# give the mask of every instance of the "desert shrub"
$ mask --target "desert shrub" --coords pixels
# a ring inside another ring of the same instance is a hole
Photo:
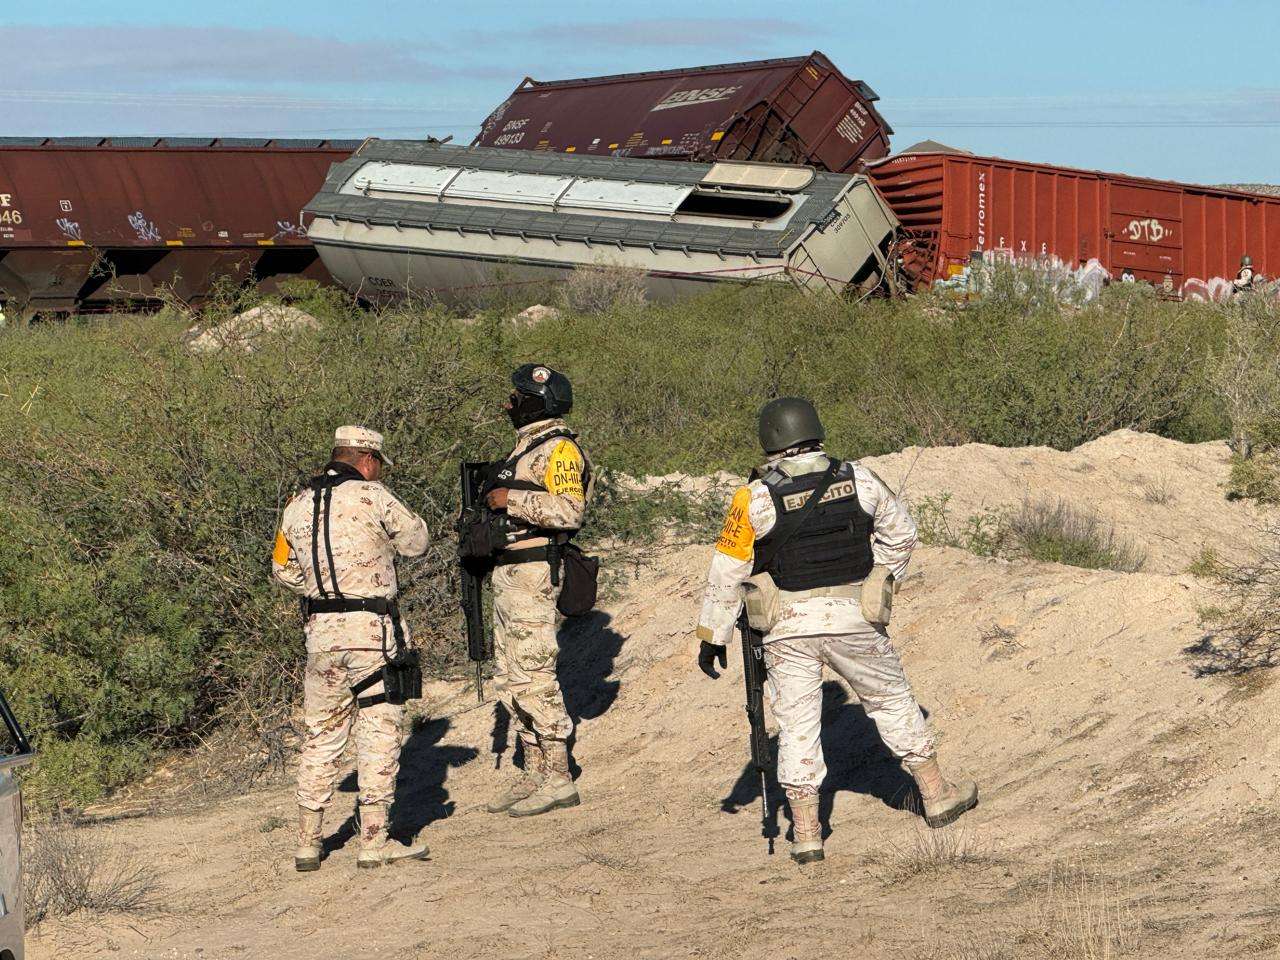
[[[571,271],[560,287],[560,301],[565,308],[580,314],[593,315],[616,309],[636,308],[645,302],[645,272],[602,260],[593,265],[579,267]]]
[[[1021,551],[1035,560],[1060,563],[1091,569],[1106,569],[1130,572],[1140,570],[1145,562],[1145,554],[1140,549],[1118,537],[1113,526],[1094,512],[1059,501],[1026,501],[1008,517],[1009,528]]]
[[[128,761],[151,745],[178,745],[244,703],[287,705],[295,694],[301,647],[295,603],[268,584],[268,546],[282,505],[303,478],[326,459],[334,425],[350,421],[378,424],[401,454],[392,484],[441,533],[452,521],[456,462],[462,444],[497,434],[487,368],[464,357],[464,330],[440,313],[391,311],[371,317],[347,310],[331,314],[318,330],[257,339],[253,353],[229,350],[205,358],[188,355],[168,317],[96,323],[82,339],[63,329],[57,348],[72,368],[93,365],[87,384],[35,363],[21,367],[24,384],[15,399],[40,386],[45,403],[6,403],[4,522],[26,534],[0,553],[0,607],[16,612],[14,630],[0,654],[5,684],[31,721],[41,751],[39,770],[69,802],[82,803],[134,770]],[[403,566],[403,592],[419,642],[438,660],[457,661],[455,604],[448,572],[453,546],[441,536],[425,557]],[[82,769],[59,762],[68,742],[100,759]]]
[[[1252,448],[1249,456],[1232,453],[1227,490],[1230,499],[1251,499],[1263,504],[1280,504],[1280,450]]]
[[[1271,297],[1249,296],[1234,300],[1225,312],[1226,324],[1223,349],[1214,368],[1213,385],[1223,402],[1229,422],[1233,454],[1228,491],[1231,497],[1253,499],[1263,503],[1280,503],[1280,305]]]
[[[1194,572],[1215,581],[1220,593],[1213,606],[1201,610],[1201,620],[1207,631],[1204,637],[1186,651],[1193,659],[1195,672],[1201,676],[1214,674],[1241,675],[1260,668],[1270,668],[1280,661],[1280,527],[1273,525],[1268,531],[1262,547],[1255,556],[1244,562],[1230,563],[1212,555],[1204,557]]]
[[[936,497],[922,497],[911,506],[921,542],[928,545],[956,547],[983,557],[1022,557],[1094,569],[1110,569],[1128,572],[1140,570],[1146,560],[1143,552],[1117,535],[1112,525],[1093,512],[1061,502],[1025,501],[1017,507],[982,511],[959,522],[951,515],[950,494],[944,493]]]
[[[1067,449],[1120,428],[1148,430],[1192,442],[1223,437],[1227,430],[1224,406],[1208,382],[1223,324],[1221,307],[1169,303],[1144,294],[1110,288],[1100,301],[1076,307],[1028,294],[958,303],[939,297],[853,304],[831,297],[803,297],[777,284],[719,289],[695,300],[584,316],[572,314],[540,326],[518,342],[521,352],[555,357],[575,379],[598,447],[619,458],[613,465],[630,472],[704,471],[722,467],[744,471],[754,464],[754,418],[762,404],[779,395],[802,394],[814,398],[826,420],[831,448],[849,456],[873,455],[915,444],[982,442],[1008,446],[1037,444]]]
[[[949,506],[951,495],[945,492],[937,497],[922,497],[912,503],[911,512],[917,525],[920,541],[926,545],[955,547],[981,556],[992,557],[1007,553],[1012,546],[1012,533],[1005,511],[991,510],[971,515],[960,525],[952,518]]]
[[[25,838],[23,871],[25,922],[28,928],[36,926],[46,919],[78,913],[131,913],[146,909],[155,902],[157,883],[155,872],[142,861],[64,821],[53,821],[29,829]]]
[[[1241,457],[1248,457],[1252,451],[1270,449],[1280,444],[1280,304],[1270,298],[1253,296],[1237,299],[1225,312],[1224,347],[1213,369],[1213,385],[1223,400],[1230,423],[1232,447]]]

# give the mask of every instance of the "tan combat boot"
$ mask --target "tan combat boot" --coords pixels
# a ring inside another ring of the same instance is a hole
[[[509,808],[508,814],[513,817],[523,817],[539,815],[556,809],[577,806],[581,800],[570,773],[567,745],[564,741],[547,741],[542,744],[545,776],[535,791]]]
[[[300,872],[317,871],[320,867],[322,848],[321,836],[324,812],[298,806],[298,845],[295,851],[295,869]]]
[[[357,867],[363,869],[379,867],[403,860],[422,860],[428,856],[427,845],[416,840],[407,846],[391,839],[386,832],[390,803],[376,803],[360,805],[361,837],[361,847],[357,859]]]
[[[511,807],[533,794],[541,785],[546,777],[546,763],[543,751],[536,743],[530,740],[523,740],[524,752],[524,768],[520,777],[507,785],[489,801],[486,807],[487,812],[496,814],[509,811]]]
[[[824,860],[824,856],[821,824],[819,817],[819,797],[815,795],[788,799],[793,821],[793,840],[790,850],[790,856],[796,863],[803,864]]]
[[[922,763],[904,764],[905,769],[914,778],[924,804],[923,817],[930,828],[941,828],[951,823],[978,804],[978,792],[976,784],[970,780],[961,780],[953,784],[945,778],[935,756]]]

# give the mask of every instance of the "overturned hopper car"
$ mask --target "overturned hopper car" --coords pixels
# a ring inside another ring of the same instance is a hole
[[[1272,278],[1280,271],[1280,197],[939,150],[909,151],[870,166],[868,174],[905,228],[899,251],[908,280],[918,288],[961,275],[975,250],[989,258],[1049,260],[1067,271],[1102,268],[1115,279],[1127,272],[1174,295],[1190,299],[1219,299],[1229,293],[1243,256],[1250,255],[1256,270]]]
[[[306,235],[300,211],[322,183],[331,163],[347,158],[360,142],[228,139],[86,138],[0,138],[0,299],[10,311],[63,311],[154,298],[164,286],[188,301],[202,299],[223,276],[270,291],[285,277],[329,279]]]
[[[886,156],[892,130],[873,106],[878,97],[866,83],[846,78],[825,55],[816,51],[809,56],[560,81],[538,81],[528,78],[488,117],[473,145],[510,149],[701,161],[732,160],[805,164],[833,172],[857,172],[865,163]]]
[[[573,269],[616,265],[642,274],[648,295],[659,301],[706,289],[712,282],[779,281],[818,291],[874,290],[880,286],[898,223],[865,177],[823,173],[805,167],[731,162],[672,164],[660,161],[444,146],[423,141],[369,141],[349,160],[334,167],[322,190],[305,209],[311,220],[309,234],[331,275],[363,297],[376,300],[414,293],[461,301],[490,290],[565,279]]]

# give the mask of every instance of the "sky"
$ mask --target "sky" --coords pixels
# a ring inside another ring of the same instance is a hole
[[[942,0],[765,2],[761,0],[652,0],[632,5],[566,0],[527,3],[317,0],[203,0],[22,3],[0,0],[0,136],[104,135],[359,137],[444,137],[468,143],[483,120],[526,76],[547,80],[825,52],[847,76],[868,82],[881,95],[879,110],[895,129],[895,149],[929,138],[983,154],[1207,183],[1280,182],[1280,71],[1272,0],[1175,0],[1063,4]]]

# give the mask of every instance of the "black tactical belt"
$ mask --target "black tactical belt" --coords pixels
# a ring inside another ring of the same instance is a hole
[[[550,569],[550,581],[553,586],[560,587],[562,554],[562,548],[567,539],[563,541],[556,540],[546,546],[503,551],[495,555],[492,562],[495,567],[499,566],[537,562],[548,562]]]
[[[503,551],[495,555],[492,562],[495,566],[499,566],[533,562],[545,561],[549,562],[552,558],[552,549],[548,546],[541,547]]]
[[[387,616],[398,616],[398,604],[395,599],[377,598],[344,598],[307,598],[304,602],[304,616],[308,617],[313,614],[367,612]]]

